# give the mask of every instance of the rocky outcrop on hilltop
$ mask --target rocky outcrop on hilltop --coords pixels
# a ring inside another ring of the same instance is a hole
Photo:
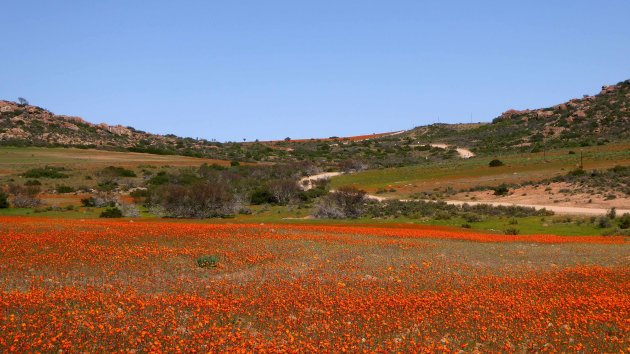
[[[148,133],[120,125],[110,125],[105,123],[93,124],[79,117],[62,115],[57,115],[40,107],[29,105],[24,105],[9,101],[0,100],[0,145],[37,146],[54,146],[85,147],[160,153],[174,153],[201,156],[214,145],[208,141],[189,138],[181,138],[171,135],[166,136]]]

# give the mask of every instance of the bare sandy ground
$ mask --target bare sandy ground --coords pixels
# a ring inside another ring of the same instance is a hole
[[[460,157],[460,158],[467,159],[475,156],[475,154],[471,151],[467,149],[458,147],[456,150]],[[435,147],[442,149],[446,149],[448,148],[448,144],[430,144],[430,146]]]
[[[543,186],[527,186],[513,190],[508,196],[495,196],[493,191],[485,191],[461,193],[444,202],[454,205],[461,205],[465,203],[472,205],[487,204],[495,206],[518,206],[535,208],[536,210],[545,209],[552,211],[557,214],[566,215],[598,216],[607,214],[611,208],[616,207],[618,216],[630,212],[630,198],[619,193],[614,193],[615,199],[609,199],[608,195],[582,193],[574,186],[564,183],[554,183]],[[303,190],[313,189],[313,182],[318,180],[331,178],[343,174],[340,172],[328,172],[301,178],[300,185]],[[378,201],[392,200],[396,198],[367,194],[366,198]],[[400,201],[410,201],[405,198]]]
[[[304,190],[309,190],[313,188],[314,186],[314,182],[319,180],[328,179],[343,174],[340,172],[324,172],[326,173],[322,173],[309,176],[301,178],[298,183],[301,189]]]
[[[466,202],[470,204],[474,202],[504,205],[540,206],[560,214],[602,215],[612,208],[617,208],[617,212],[621,214],[626,212],[630,213],[630,198],[622,193],[614,192],[599,194],[584,193],[579,187],[566,183],[552,183],[547,185],[535,186],[526,186],[511,190],[507,196],[496,196],[493,191],[484,191],[460,193],[452,197],[453,202]]]
[[[537,210],[544,209],[552,211],[557,214],[575,215],[596,216],[604,215],[608,213],[610,209],[600,208],[592,208],[551,205],[529,204],[502,202],[495,202],[485,201],[481,202],[450,200],[446,200],[445,203],[456,205],[461,205],[466,203],[470,205],[489,204],[495,206],[511,206],[530,207]],[[630,213],[630,209],[617,209],[617,215]]]

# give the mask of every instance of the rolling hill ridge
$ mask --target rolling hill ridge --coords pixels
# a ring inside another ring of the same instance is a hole
[[[55,114],[40,107],[7,101],[0,101],[0,145],[11,146],[74,147],[167,154],[245,161],[314,160],[340,161],[344,159],[389,160],[385,165],[408,164],[428,157],[418,155],[416,147],[424,144],[439,143],[468,148],[478,154],[490,154],[507,150],[537,151],[562,147],[586,146],[630,139],[630,79],[610,86],[603,86],[601,92],[596,95],[573,99],[551,107],[519,111],[510,109],[489,123],[463,124],[432,124],[397,133],[366,135],[353,138],[330,138],[238,143],[234,142],[222,143],[203,139],[183,138],[171,134],[163,135],[153,134],[122,125],[94,124],[78,117]],[[431,157],[448,158],[454,155],[433,153]]]

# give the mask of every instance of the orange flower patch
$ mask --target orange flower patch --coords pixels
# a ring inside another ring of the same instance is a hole
[[[118,352],[123,351],[166,352],[284,351],[289,352],[397,351],[404,352],[523,352],[626,352],[630,330],[630,271],[627,245],[622,238],[494,235],[430,227],[408,227],[203,224],[180,222],[78,221],[1,217],[0,224],[0,352]],[[215,268],[198,268],[195,259],[206,254],[219,257]]]

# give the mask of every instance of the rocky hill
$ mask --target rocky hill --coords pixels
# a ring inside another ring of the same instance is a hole
[[[0,100],[0,145],[19,146],[59,146],[131,151],[161,154],[171,154],[253,162],[312,161],[333,168],[344,162],[375,167],[387,167],[407,165],[454,158],[458,155],[455,149],[428,149],[428,143],[436,146],[440,144],[469,148],[477,154],[492,154],[508,150],[537,151],[561,147],[585,146],[623,140],[630,140],[630,79],[614,85],[604,86],[598,95],[584,97],[546,108],[519,111],[510,109],[489,123],[465,124],[436,124],[418,127],[408,131],[346,138],[309,139],[238,143],[222,143],[201,139],[183,138],[172,135],[158,135],[118,125],[94,124],[77,117],[58,115],[39,107]]]
[[[78,147],[122,151],[142,152],[158,154],[175,154],[187,156],[203,157],[244,162],[269,162],[310,161],[326,168],[335,168],[351,169],[361,166],[383,167],[407,165],[439,159],[446,159],[455,156],[454,152],[436,148],[432,151],[416,151],[409,147],[410,142],[401,140],[396,133],[385,133],[342,138],[307,139],[293,140],[288,138],[280,141],[252,142],[233,142],[223,143],[201,139],[183,138],[172,135],[158,135],[119,125],[93,124],[81,118],[55,114],[40,107],[8,101],[0,101],[0,146]]]
[[[19,104],[14,102],[0,100],[0,145],[21,146],[60,146],[133,151],[166,154],[197,155],[201,156],[209,154],[212,149],[216,149],[216,143],[189,138],[182,138],[171,135],[166,136],[148,133],[129,127],[125,127],[120,125],[94,124],[77,117],[53,114],[52,112],[36,106]]]
[[[520,149],[524,151],[558,147],[585,146],[596,144],[604,144],[611,141],[630,139],[630,79],[614,85],[604,86],[597,95],[573,99],[567,102],[546,108],[526,110],[508,110],[493,120],[491,124],[473,125],[459,125],[437,124],[415,128],[407,134],[421,142],[442,142],[471,148],[478,153],[493,152],[500,150]]]

